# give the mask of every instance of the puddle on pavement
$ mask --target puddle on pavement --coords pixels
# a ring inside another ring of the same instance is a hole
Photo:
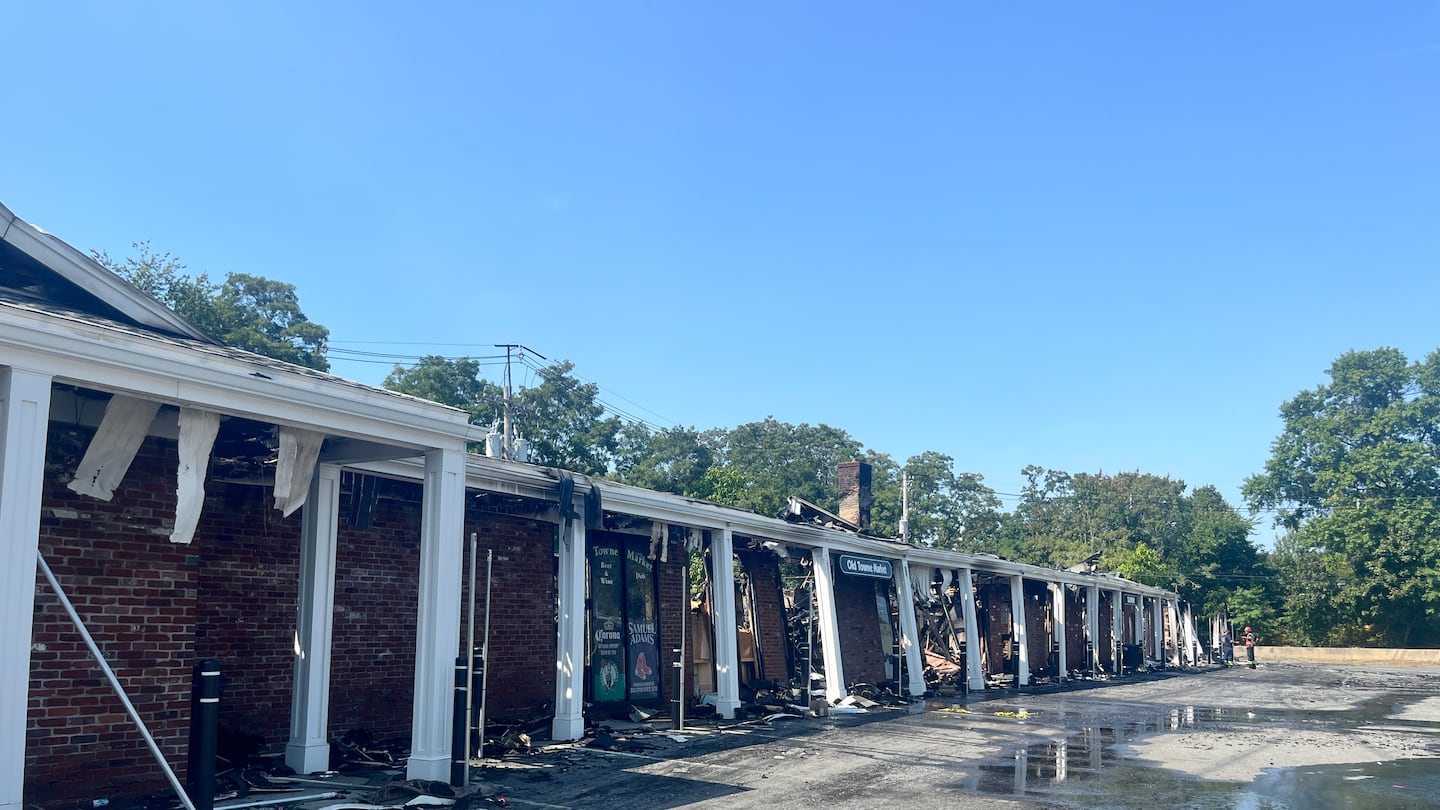
[[[1123,758],[1116,750],[1116,745],[1159,732],[1203,733],[1244,724],[1279,723],[1289,726],[1322,723],[1330,727],[1360,730],[1393,711],[1393,701],[1369,702],[1349,711],[1251,710],[1230,708],[1184,707],[1159,712],[1143,720],[1121,724],[1082,726],[1063,739],[1034,744],[1016,752],[1012,760],[982,764],[973,788],[984,793],[1045,800],[1076,807],[1119,810],[1164,808],[1246,810],[1426,810],[1440,808],[1440,757],[1375,763],[1271,768],[1249,784],[1208,781]],[[1081,721],[1052,712],[1047,720]]]

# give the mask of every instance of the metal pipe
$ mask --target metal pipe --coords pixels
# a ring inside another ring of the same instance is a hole
[[[477,533],[471,532],[470,539],[469,580],[468,601],[468,628],[466,652],[467,661],[466,684],[465,729],[465,748],[464,753],[467,766],[474,754],[471,744],[471,724],[474,716],[473,695],[475,656],[475,600],[478,538]],[[481,730],[481,753],[483,759],[483,724]]]
[[[197,810],[156,743],[154,739],[91,635],[41,553],[37,552],[37,562],[42,572],[93,656],[125,708],[127,713],[140,732],[148,747],[183,806],[188,810]]]
[[[308,801],[323,799],[335,798],[341,795],[339,791],[329,791],[321,793],[297,795],[293,794],[277,797],[216,805],[216,810],[239,810],[243,808]],[[354,806],[347,803],[346,807]]]
[[[490,624],[493,562],[493,549],[487,549],[487,578],[484,627],[482,643],[482,658],[484,662],[481,674],[481,700],[479,724],[479,732],[480,746],[479,757],[483,762],[484,756],[483,748],[486,723],[486,715],[488,703],[487,689],[488,683],[489,660],[488,649]]]
[[[676,721],[676,731],[684,729],[684,711],[686,700],[685,687],[686,651],[686,638],[687,626],[690,619],[688,585],[689,556],[687,552],[681,572],[681,596],[682,608],[680,618],[680,643],[677,651],[678,657],[676,665],[678,669],[676,702],[677,706]]]

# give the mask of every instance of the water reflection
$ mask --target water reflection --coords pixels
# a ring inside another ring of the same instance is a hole
[[[981,792],[1046,799],[1086,807],[1123,808],[1224,808],[1228,810],[1282,810],[1402,808],[1433,810],[1440,808],[1440,757],[1354,765],[1269,769],[1251,784],[1210,782],[1127,760],[1115,752],[1116,745],[1159,732],[1206,733],[1227,724],[1268,722],[1279,718],[1259,716],[1253,711],[1179,705],[1147,718],[1121,724],[1084,725],[1058,738],[1036,743],[1015,751],[1011,760],[981,764],[975,788]]]

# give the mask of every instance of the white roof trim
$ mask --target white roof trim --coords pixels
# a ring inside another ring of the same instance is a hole
[[[3,364],[37,371],[78,385],[278,424],[420,450],[433,449],[462,450],[472,427],[465,411],[355,383],[310,375],[307,370],[286,371],[283,363],[254,363],[219,351],[211,352],[143,331],[127,331],[16,308],[0,307],[0,346],[4,347]]]
[[[808,548],[826,547],[833,552],[862,554],[894,561],[938,568],[969,568],[977,572],[1080,586],[1097,585],[1104,589],[1177,600],[1176,593],[1130,581],[1116,575],[1087,575],[992,557],[910,545],[807,524],[797,524],[722,505],[576,474],[575,489],[577,497],[588,491],[593,483],[602,489],[604,509],[701,529],[730,529],[739,535]],[[556,482],[548,468],[469,454],[467,458],[467,488],[546,500],[554,499]],[[354,465],[358,469],[402,479],[421,479],[424,467],[414,461],[398,460]]]
[[[24,221],[0,202],[0,239],[33,258],[62,277],[100,299],[137,323],[147,327],[209,343],[217,342],[155,300],[71,245],[41,229]]]

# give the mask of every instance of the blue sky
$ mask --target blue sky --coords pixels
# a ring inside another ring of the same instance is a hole
[[[1339,353],[1391,345],[1417,360],[1440,345],[1440,3],[1259,3],[506,3],[71,2],[7,4],[0,201],[78,247],[124,255],[133,239],[179,255],[195,272],[256,274],[296,284],[305,313],[331,330],[336,373],[379,384],[389,365],[342,360],[344,351],[489,356],[495,343],[525,343],[601,385],[607,402],[658,425],[728,426],[764,418],[831,425],[898,459],[929,449],[946,453],[1002,493],[1018,493],[1026,463],[1077,472],[1138,470],[1218,486],[1231,500],[1267,457],[1281,402],[1318,383]]]

